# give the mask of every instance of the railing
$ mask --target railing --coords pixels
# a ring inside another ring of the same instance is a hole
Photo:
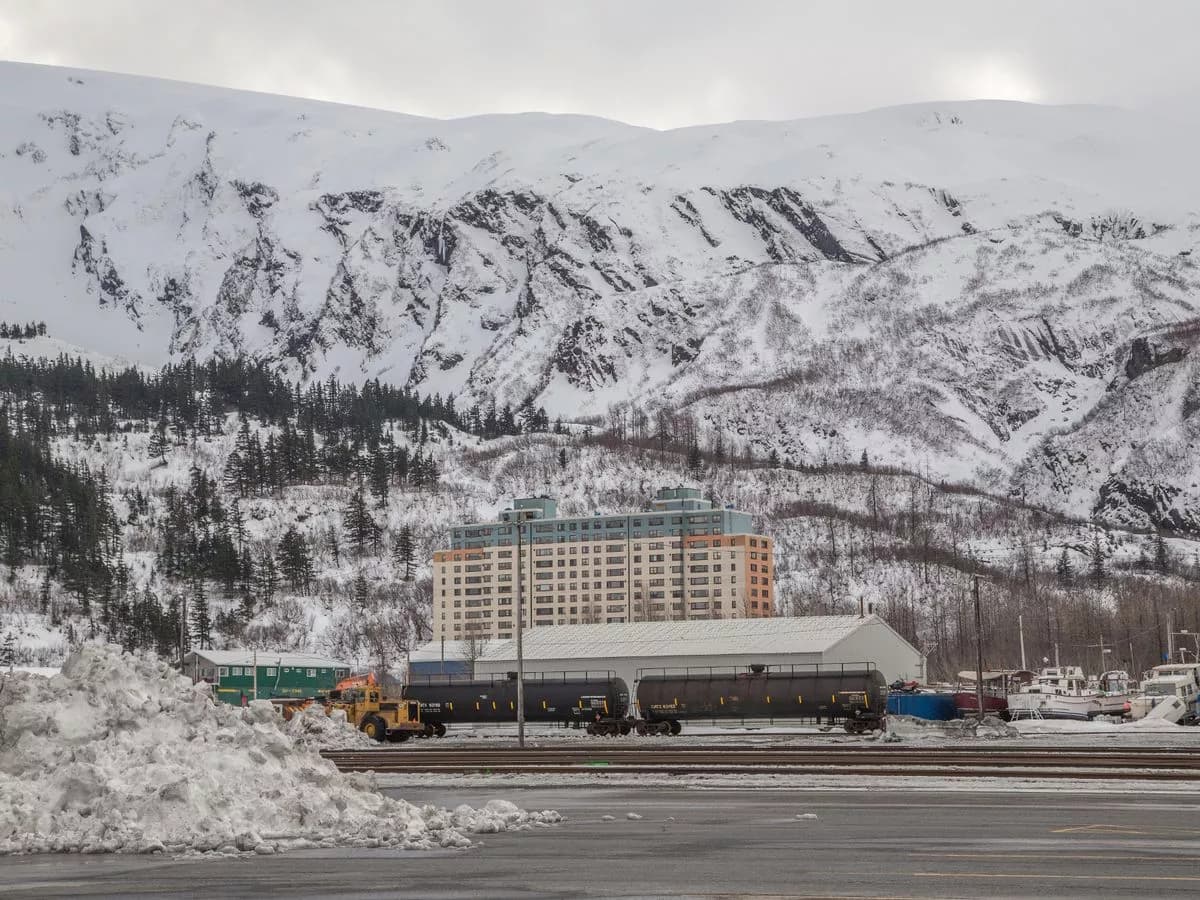
[[[711,679],[717,676],[740,675],[750,677],[771,674],[845,674],[849,672],[870,672],[877,669],[875,663],[865,662],[826,664],[819,663],[797,664],[762,664],[762,671],[755,671],[759,664],[747,664],[742,666],[676,667],[652,667],[637,669],[636,674],[639,681],[648,676],[673,677],[681,677],[685,680],[706,678]]]
[[[507,673],[473,676],[463,673],[427,673],[409,676],[408,686],[429,685],[448,685],[483,682],[491,684],[500,684],[516,681],[515,677],[511,679]],[[561,672],[525,673],[525,684],[549,684],[588,680],[614,680],[617,674],[612,670],[570,670]]]

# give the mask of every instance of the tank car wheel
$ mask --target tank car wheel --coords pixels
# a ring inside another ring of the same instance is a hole
[[[681,733],[682,729],[681,723],[676,720],[669,720],[670,736],[677,736]]]
[[[632,729],[630,725],[626,722],[621,722],[618,727],[620,736],[625,736],[629,735]]]
[[[364,732],[367,736],[379,742],[386,740],[387,734],[387,727],[385,721],[380,717],[376,715],[368,715],[363,720],[360,726],[360,730]]]
[[[598,733],[597,732],[595,723],[588,723],[586,727],[586,734],[594,736]]]
[[[437,738],[443,738],[446,734],[446,726],[440,722],[435,722],[433,725]]]
[[[646,736],[648,732],[646,722],[642,720],[638,720],[635,724],[634,728],[638,736]]]

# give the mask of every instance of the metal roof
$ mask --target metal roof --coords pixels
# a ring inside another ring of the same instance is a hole
[[[897,640],[904,641],[877,616],[846,615],[610,624],[543,626],[527,629],[522,640],[525,660],[566,660],[765,654],[812,654],[827,651],[861,628],[882,628]],[[480,662],[515,660],[515,640],[488,640]]]
[[[437,662],[443,658],[443,646],[444,648],[444,658],[448,661],[462,661],[468,657],[468,641],[458,640],[434,640],[411,650],[408,658],[410,662]],[[488,640],[487,644],[493,643]]]
[[[194,656],[218,666],[253,666],[256,657],[258,666],[278,666],[316,668],[351,668],[348,663],[315,654],[290,652],[257,651],[257,658],[253,650],[192,650],[187,657]]]

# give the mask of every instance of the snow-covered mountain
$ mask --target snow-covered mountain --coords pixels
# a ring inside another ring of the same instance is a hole
[[[374,377],[439,393],[545,406],[551,414],[639,418],[660,408],[693,414],[707,438],[804,461],[871,458],[978,484],[1109,523],[1200,531],[1200,273],[1190,255],[1200,232],[1190,127],[1118,109],[984,102],[923,105],[794,122],[746,122],[659,132],[591,118],[529,114],[444,121],[154,80],[0,63],[0,320],[44,319],[53,339],[154,365],[175,357],[241,354],[272,360],[296,374]]]

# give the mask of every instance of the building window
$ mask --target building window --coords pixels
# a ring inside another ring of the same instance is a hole
[[[267,677],[276,677],[277,671],[276,667],[269,667],[265,669]]]
[[[227,677],[229,673],[228,667],[223,667],[218,667],[218,678]]]

